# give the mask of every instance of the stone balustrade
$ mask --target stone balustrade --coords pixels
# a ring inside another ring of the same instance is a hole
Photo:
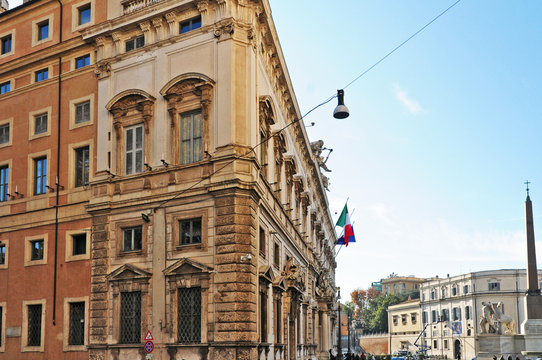
[[[144,8],[166,0],[127,0],[122,2],[123,10],[123,15],[129,14],[140,10]]]

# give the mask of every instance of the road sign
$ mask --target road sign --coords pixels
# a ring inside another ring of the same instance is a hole
[[[153,354],[146,354],[146,358],[144,359],[148,360],[152,360],[153,358]]]
[[[152,341],[146,341],[144,348],[146,353],[148,354],[152,353],[154,349],[154,345]]]
[[[154,340],[154,339],[150,331],[151,330],[148,330],[144,340],[146,341],[150,341],[149,340],[151,341]]]

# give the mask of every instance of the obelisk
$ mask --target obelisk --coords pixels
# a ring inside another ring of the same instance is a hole
[[[525,298],[525,320],[521,326],[525,341],[525,350],[521,353],[529,359],[535,359],[542,356],[542,299],[538,279],[538,273],[536,261],[533,215],[532,204],[529,194],[529,183],[527,180],[527,196],[525,204],[526,218],[527,248],[527,275],[528,289]]]

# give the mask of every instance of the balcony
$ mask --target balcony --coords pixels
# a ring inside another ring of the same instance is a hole
[[[166,0],[126,0],[122,2],[123,14],[124,15],[136,12],[149,6],[151,6],[160,2],[164,1]]]

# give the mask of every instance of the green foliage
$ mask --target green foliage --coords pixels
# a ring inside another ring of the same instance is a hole
[[[419,292],[415,291],[411,293],[397,294],[392,294],[384,295],[380,293],[374,293],[368,294],[368,291],[362,290],[357,290],[352,293],[353,303],[349,303],[350,306],[355,305],[354,313],[356,318],[361,320],[365,331],[370,332],[388,332],[388,318],[387,309],[389,306],[397,304],[411,298],[419,297]]]

